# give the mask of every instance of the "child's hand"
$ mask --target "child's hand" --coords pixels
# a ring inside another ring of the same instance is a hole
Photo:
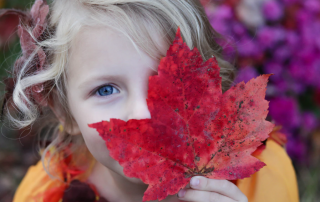
[[[201,202],[248,202],[247,198],[238,188],[238,187],[231,182],[227,180],[219,180],[211,179],[204,177],[198,176],[192,178],[190,182],[191,188],[186,188],[179,191],[178,196],[179,199],[184,201]]]

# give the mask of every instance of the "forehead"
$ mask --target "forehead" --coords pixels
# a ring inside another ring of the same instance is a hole
[[[124,56],[118,53],[130,52],[131,54],[126,56],[138,53],[138,50],[134,50],[134,47],[130,40],[123,34],[117,31],[110,28],[104,27],[84,27],[75,37],[72,42],[70,52],[71,59],[77,58],[81,57],[81,59],[85,58],[93,60],[108,59],[109,63],[116,61]],[[90,62],[90,60],[85,60],[85,62]]]
[[[120,74],[129,73],[128,70],[133,70],[142,66],[154,69],[157,67],[155,60],[142,51],[139,51],[125,34],[107,27],[85,27],[78,33],[72,42],[71,45],[69,60],[69,67],[67,72],[68,78],[74,77],[77,79],[81,79],[92,74],[106,73],[107,74]]]

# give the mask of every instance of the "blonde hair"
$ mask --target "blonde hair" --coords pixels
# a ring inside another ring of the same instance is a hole
[[[174,39],[178,26],[179,26],[184,40],[191,49],[197,47],[205,61],[214,55],[217,59],[220,67],[220,75],[222,78],[222,89],[224,93],[233,83],[236,69],[228,62],[223,59],[222,52],[222,47],[215,41],[222,38],[211,26],[201,5],[198,0],[79,0],[54,0],[50,9],[50,15],[45,40],[36,42],[36,45],[44,49],[47,56],[48,64],[42,72],[32,73],[28,72],[29,65],[25,64],[17,76],[17,80],[13,94],[12,100],[19,113],[18,117],[11,116],[8,107],[7,112],[9,119],[19,128],[23,128],[32,124],[37,120],[41,120],[42,125],[46,126],[45,130],[47,134],[45,139],[50,139],[51,143],[44,150],[42,154],[42,161],[51,147],[55,147],[57,152],[61,151],[71,142],[75,143],[75,147],[72,151],[84,144],[82,137],[73,137],[66,133],[58,133],[59,122],[49,108],[45,107],[41,109],[45,115],[39,116],[39,107],[32,102],[28,97],[26,93],[26,89],[40,83],[44,83],[47,90],[46,98],[58,100],[63,109],[64,115],[66,118],[66,124],[72,127],[73,117],[69,112],[66,94],[68,61],[72,41],[82,28],[93,26],[103,26],[110,27],[119,31],[126,35],[138,49],[140,49],[146,53],[151,57],[160,60],[166,53],[161,50],[157,41],[154,41],[152,30],[154,30],[161,36],[168,47]],[[57,89],[58,95],[54,95],[53,88]],[[29,63],[33,60],[31,58],[26,62]]]

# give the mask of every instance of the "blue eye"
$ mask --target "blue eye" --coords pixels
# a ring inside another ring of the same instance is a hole
[[[118,92],[121,92],[116,88],[110,85],[105,85],[107,86],[104,86],[100,88],[96,91],[97,94],[101,96],[105,96],[110,95],[116,92],[120,93]]]

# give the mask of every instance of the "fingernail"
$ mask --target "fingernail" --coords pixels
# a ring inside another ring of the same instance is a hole
[[[178,197],[181,198],[185,196],[186,190],[183,189],[178,192]]]
[[[190,182],[191,185],[193,186],[197,186],[201,183],[200,182],[198,178],[192,178]]]

